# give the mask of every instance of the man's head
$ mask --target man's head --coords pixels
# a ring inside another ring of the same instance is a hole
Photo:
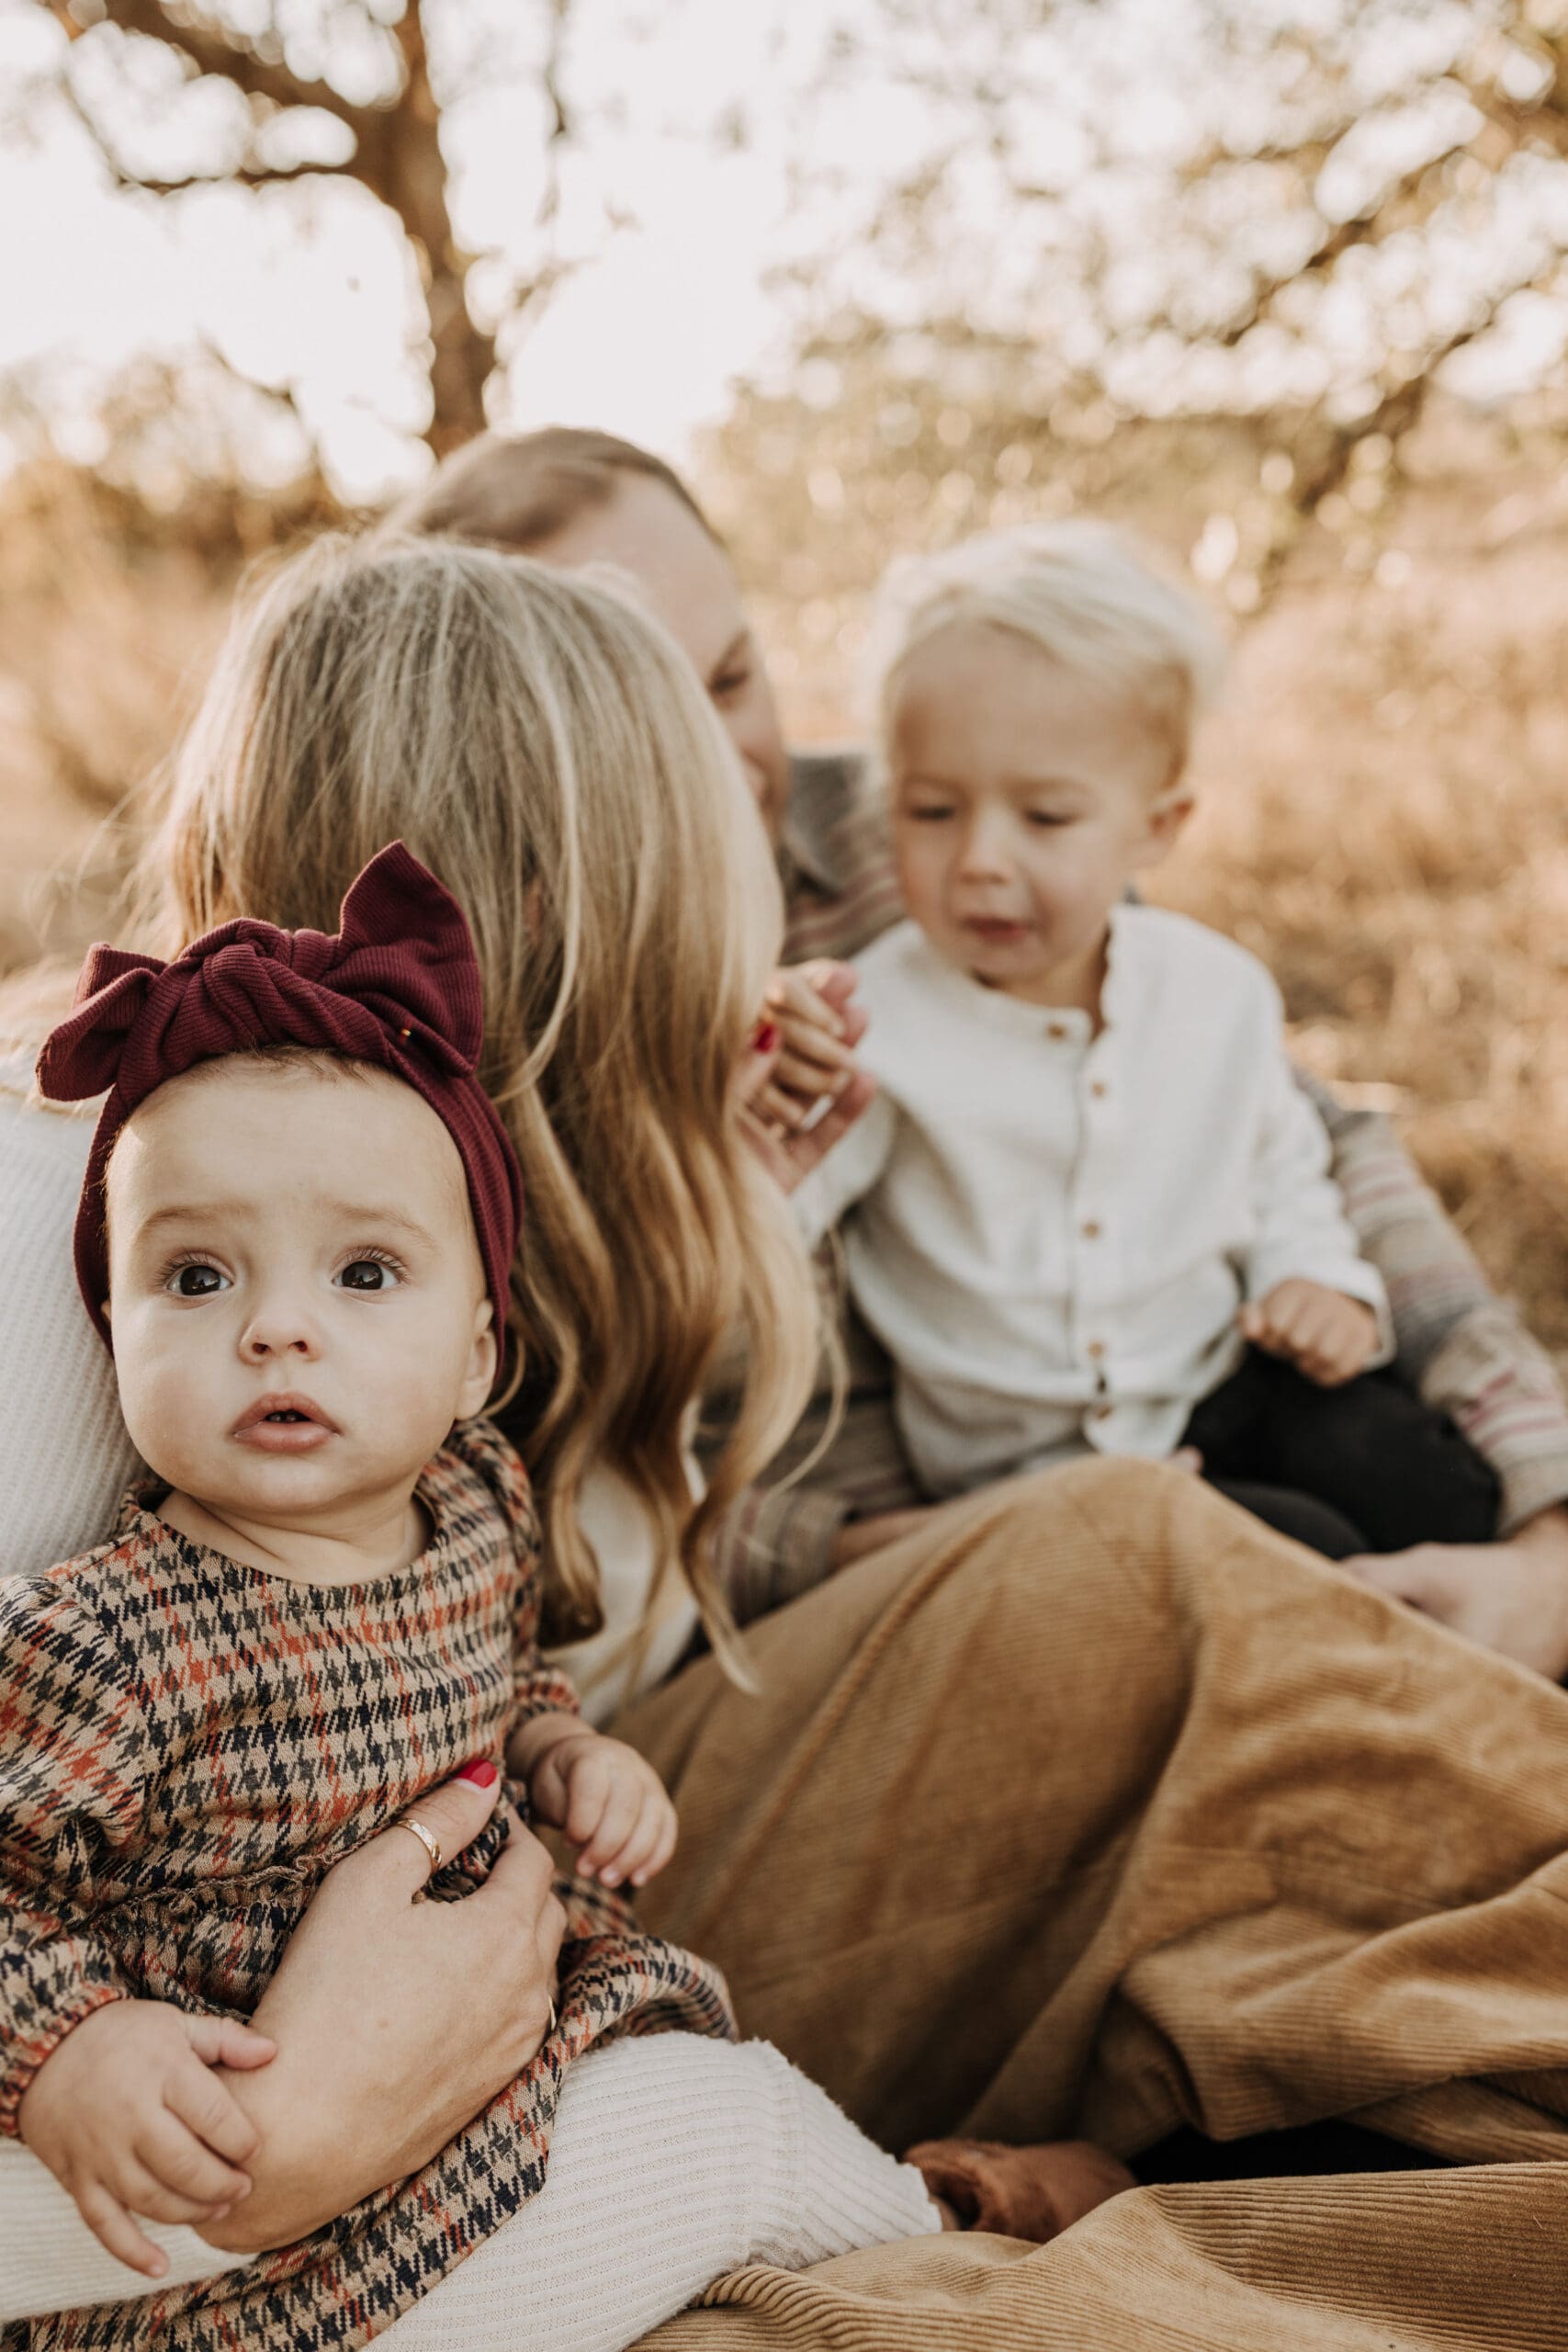
[[[552,428],[525,436],[482,435],[438,467],[427,483],[392,512],[385,527],[392,533],[456,538],[519,553],[570,570],[604,564],[634,580],[645,607],[667,628],[686,653],[727,729],[772,837],[778,837],[787,789],[787,759],[770,683],[750,627],[728,557],[690,492],[665,461],[611,435],[568,428]]]
[[[207,1504],[288,1526],[411,1484],[457,1420],[482,1410],[496,1372],[497,1334],[461,1157],[447,1127],[415,1091],[388,1071],[308,1048],[286,1047],[203,1062],[149,1094],[118,1133],[106,1172],[110,1318],[122,1407],[133,1442],[162,1479]]]

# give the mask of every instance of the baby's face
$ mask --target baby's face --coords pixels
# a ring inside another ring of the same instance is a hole
[[[1075,975],[1099,956],[1111,910],[1136,871],[1158,860],[1190,803],[1172,785],[1169,739],[1125,699],[1053,662],[1023,639],[997,628],[964,624],[943,629],[913,656],[897,691],[888,747],[896,852],[903,897],[912,917],[948,959],[990,987],[1046,1002],[1070,1001]]]
[[[108,1172],[110,1315],[122,1408],[132,1440],[161,1479],[208,1505],[287,1528],[397,1495],[443,1444],[454,1420],[481,1409],[496,1366],[491,1318],[459,1154],[442,1122],[412,1089],[381,1071],[217,1062],[162,1088],[135,1114],[116,1148]]]

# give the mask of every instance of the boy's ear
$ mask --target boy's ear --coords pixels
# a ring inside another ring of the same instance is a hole
[[[493,1306],[487,1296],[476,1308],[470,1355],[458,1402],[456,1419],[468,1419],[482,1412],[494,1385],[499,1359],[498,1340],[493,1329]]]
[[[1140,871],[1160,864],[1168,854],[1193,810],[1196,797],[1185,784],[1179,780],[1160,795],[1149,810],[1145,839],[1136,854],[1134,864]]]

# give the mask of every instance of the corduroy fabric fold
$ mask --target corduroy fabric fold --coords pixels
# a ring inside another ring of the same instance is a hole
[[[744,2030],[773,2039],[888,2146],[954,2128],[1011,2141],[1080,2133],[1131,2156],[1188,2121],[1222,2139],[1347,2114],[1476,2171],[1161,2188],[1118,2199],[1037,2254],[964,2239],[850,2257],[798,2278],[743,2271],[656,2338],[660,2352],[756,2346],[1220,2346],[1427,2352],[1427,2346],[1555,2347],[1568,2327],[1568,1697],[1320,1565],[1175,1472],[1083,1464],[947,1508],[927,1529],[752,1629],[761,1699],[728,1690],[707,1660],[626,1711],[618,1725],[664,1769],[683,1815],[682,1847],[647,1915],[727,1969]]]

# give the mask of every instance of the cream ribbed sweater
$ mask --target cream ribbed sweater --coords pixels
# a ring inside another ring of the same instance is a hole
[[[620,2352],[730,2270],[754,2261],[793,2270],[852,2249],[932,2233],[942,2225],[919,2174],[874,2148],[822,2092],[764,2042],[735,2046],[680,2033],[615,2043],[572,2065],[562,2086],[545,2188],[380,2340],[400,2352]],[[0,2323],[73,2303],[121,2300],[141,2283],[100,2247],[41,2163],[16,2143],[0,2141]],[[170,2284],[226,2267],[191,2231],[148,2227],[171,2256]]]

